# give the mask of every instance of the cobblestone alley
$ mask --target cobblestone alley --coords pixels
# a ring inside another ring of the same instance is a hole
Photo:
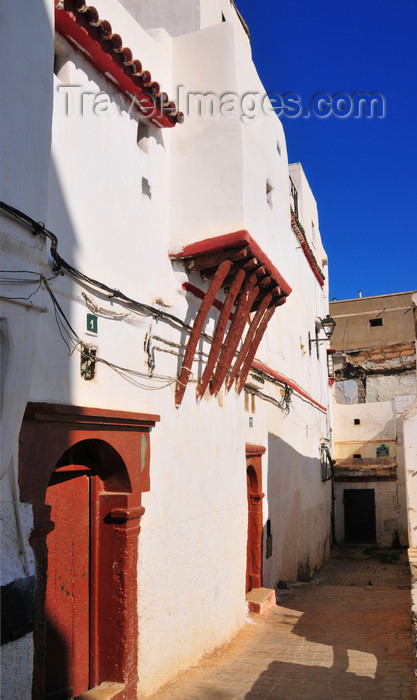
[[[386,700],[415,698],[410,612],[410,581],[406,553],[402,550],[397,561],[387,561],[384,553],[363,552],[363,548],[344,547],[335,551],[332,558],[310,583],[289,584],[287,589],[278,589],[278,605],[264,617],[252,616],[245,627],[229,644],[208,657],[153,696],[153,700],[230,700],[234,699],[289,700],[326,700],[344,698]]]

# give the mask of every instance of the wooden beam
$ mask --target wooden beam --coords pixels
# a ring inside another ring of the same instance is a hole
[[[257,350],[268,325],[276,309],[276,305],[273,301],[273,305],[266,310],[257,330],[254,338],[244,363],[236,385],[236,390],[239,395],[244,386],[250,369],[256,354]]]
[[[176,408],[180,406],[187,386],[192,369],[191,370],[194,355],[207,315],[218,292],[232,264],[231,260],[226,260],[221,263],[201,304],[189,337],[183,360],[180,373],[176,382],[175,397],[175,402]]]
[[[207,364],[197,388],[196,396],[199,400],[204,394],[209,382],[217,360],[229,318],[231,310],[234,304],[237,295],[243,283],[245,276],[245,271],[241,269],[237,273],[233,282],[230,288],[217,324]]]
[[[228,259],[235,261],[246,260],[249,255],[249,248],[248,247],[235,250],[231,249],[208,255],[204,255],[193,258],[185,259],[184,261],[187,271],[195,271],[199,272],[215,268],[216,269],[224,260]]]
[[[263,299],[250,325],[243,345],[235,362],[230,375],[229,376],[226,383],[226,389],[229,391],[238,372],[249,350],[256,331],[261,321],[265,311],[269,305],[272,299],[271,294],[267,294]]]
[[[220,389],[228,371],[232,360],[242,335],[246,321],[247,315],[251,307],[259,292],[259,288],[256,284],[256,274],[253,273],[247,278],[236,309],[235,314],[220,355],[213,380],[210,389],[210,393],[216,395]]]

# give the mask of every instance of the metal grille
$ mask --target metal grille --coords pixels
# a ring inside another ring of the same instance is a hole
[[[152,194],[151,193],[151,186],[147,178],[143,177],[142,178],[142,194],[150,199],[151,199]]]

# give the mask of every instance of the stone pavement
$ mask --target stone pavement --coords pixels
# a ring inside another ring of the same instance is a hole
[[[278,604],[266,617],[250,616],[250,620],[231,642],[203,660],[151,697],[155,700],[328,700],[347,698],[358,700],[391,700],[415,698],[410,611],[410,579],[405,559],[406,553],[402,553],[399,562],[391,565],[380,559],[364,555],[361,548],[340,548],[311,583],[288,584],[288,589],[278,589]]]

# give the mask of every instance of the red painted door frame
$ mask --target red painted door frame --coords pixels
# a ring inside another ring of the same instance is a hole
[[[98,486],[92,500],[97,504],[91,522],[91,537],[98,543],[91,559],[91,594],[90,687],[106,682],[114,682],[122,684],[117,700],[129,700],[137,697],[137,649],[138,631],[137,608],[137,561],[140,520],[145,510],[141,504],[141,493],[150,489],[150,431],[160,416],[72,406],[30,403],[27,407],[20,434],[19,447],[19,474],[20,500],[33,505],[34,526],[29,540],[35,554],[37,583],[36,604],[37,623],[34,635],[34,667],[32,697],[37,700],[43,698],[46,645],[46,615],[45,608],[48,556],[47,536],[55,528],[51,516],[51,505],[46,502],[47,489],[61,456],[86,448],[96,466],[100,480],[93,480]]]
[[[247,495],[248,501],[248,524],[247,547],[246,586],[246,592],[262,586],[262,552],[263,520],[262,501],[264,494],[262,491],[262,455],[266,452],[266,447],[246,443],[246,450]]]

